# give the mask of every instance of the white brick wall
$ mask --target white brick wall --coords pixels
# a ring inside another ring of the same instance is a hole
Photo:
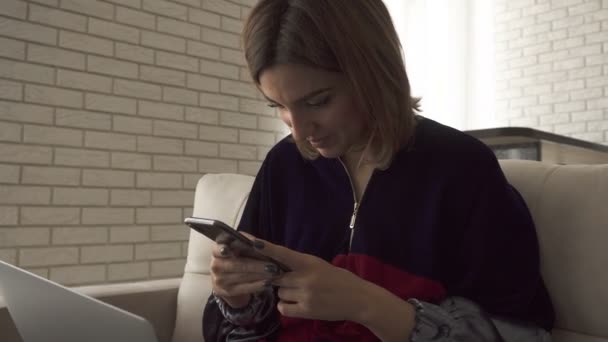
[[[240,48],[239,35],[245,17],[257,0],[0,0],[0,257],[65,285],[125,281],[178,276],[183,272],[189,230],[180,222],[190,213],[196,181],[206,172],[232,172],[255,174],[270,147],[286,133],[274,110],[267,107],[249,80]],[[602,92],[608,85],[601,77],[606,58],[578,55],[577,62],[600,68],[592,76],[593,87]],[[577,118],[598,121],[598,108],[577,114]],[[599,33],[597,25],[581,29],[587,34]],[[578,102],[595,101],[581,92]],[[581,86],[573,84],[571,89],[581,91]],[[595,107],[606,105],[601,102],[593,102]]]
[[[497,117],[499,125],[520,126],[529,126],[539,129],[599,143],[608,144],[608,58],[608,0],[530,0],[524,1],[496,0],[497,80]]]

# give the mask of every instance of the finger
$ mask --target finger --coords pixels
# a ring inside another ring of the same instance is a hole
[[[278,310],[283,316],[288,317],[295,317],[299,318],[312,319],[311,315],[307,315],[305,310],[301,307],[300,303],[293,303],[281,301],[277,305]]]
[[[259,252],[276,260],[288,266],[293,270],[301,267],[305,265],[307,260],[308,255],[301,253],[297,252],[283,246],[277,245],[261,239],[255,239],[254,242],[254,246]]]
[[[216,274],[212,275],[213,283],[219,287],[228,288],[239,284],[259,282],[262,281],[267,282],[273,280],[273,276],[269,274],[265,273],[228,273],[224,274]]]
[[[278,269],[275,264],[249,258],[234,257],[230,258],[220,258],[212,257],[210,265],[210,269],[212,273],[220,274],[233,273],[250,273],[267,274],[275,276],[278,275]]]
[[[213,292],[221,297],[231,297],[243,295],[256,293],[264,291],[269,286],[269,282],[264,280],[251,283],[246,283],[238,284],[228,287],[222,287],[218,286],[213,288]]]
[[[279,288],[277,292],[277,295],[280,300],[289,303],[296,303],[304,301],[302,290],[293,288]]]
[[[228,246],[224,244],[215,244],[212,249],[212,255],[217,258],[226,258],[230,257],[234,255]]]

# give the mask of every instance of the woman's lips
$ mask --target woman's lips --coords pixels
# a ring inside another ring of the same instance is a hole
[[[321,137],[319,138],[309,138],[308,140],[311,145],[315,148],[319,148],[324,146],[325,144],[326,146],[327,138],[328,137]]]

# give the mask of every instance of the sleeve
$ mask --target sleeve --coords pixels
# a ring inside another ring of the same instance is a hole
[[[234,309],[230,307],[219,298],[212,294],[207,301],[204,311],[202,325],[204,341],[257,341],[265,338],[277,331],[280,325],[279,316],[276,307],[276,296],[272,288],[268,290],[255,295],[246,307],[239,309]],[[237,230],[248,232],[263,239],[268,239],[267,231],[270,225],[268,199],[270,195],[268,178],[269,174],[267,157],[256,177]]]
[[[448,295],[466,298],[477,304],[491,317],[525,325],[532,324],[548,331],[552,329],[554,318],[553,308],[540,273],[540,257],[536,230],[530,213],[521,195],[507,181],[493,153],[478,169],[472,166],[466,181],[460,183],[460,203],[453,198],[449,202],[454,203],[453,210],[461,212],[450,216],[462,215],[461,224],[453,222],[454,226],[443,246],[447,252],[444,256],[445,283]]]

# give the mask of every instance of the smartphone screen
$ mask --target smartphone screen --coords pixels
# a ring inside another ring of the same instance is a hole
[[[287,272],[291,271],[289,267],[276,260],[273,259],[258,252],[253,245],[253,242],[245,236],[226,224],[218,220],[207,219],[205,218],[189,217],[184,220],[185,223],[193,229],[209,238],[217,243],[224,244],[234,251],[240,256],[266,261],[276,264],[283,272]]]

